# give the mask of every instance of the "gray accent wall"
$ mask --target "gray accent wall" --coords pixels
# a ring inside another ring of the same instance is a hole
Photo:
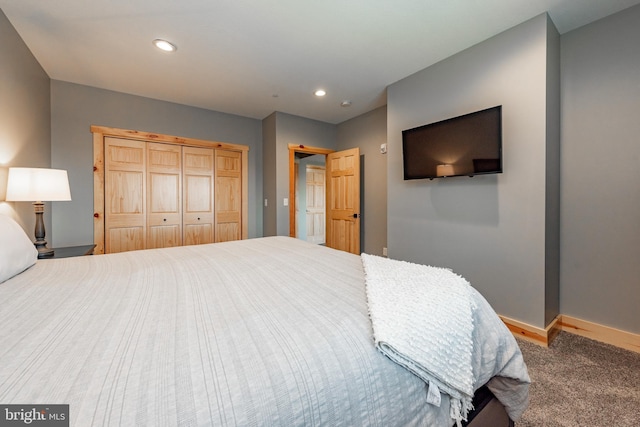
[[[277,148],[276,119],[277,114],[274,112],[262,121],[263,145],[263,193],[264,199],[262,203],[268,205],[263,207],[263,226],[264,236],[274,236],[278,235],[277,224],[277,162]]]
[[[560,312],[560,233],[560,148],[561,144],[560,123],[561,90],[560,85],[560,36],[551,19],[547,15],[547,61],[546,70],[547,74],[546,93],[546,142],[545,229],[545,317],[544,325],[548,325]]]
[[[561,268],[560,308],[563,314],[640,334],[640,42],[640,6],[636,6],[565,34],[561,37],[562,79]]]
[[[339,124],[337,128],[337,151],[359,147],[361,158],[361,242],[361,250],[366,253],[383,256],[383,248],[387,246],[387,154],[380,154],[380,146],[387,142],[387,107],[385,106]]]
[[[51,166],[50,87],[50,79],[1,10],[0,11],[0,212],[15,218],[25,230],[28,236],[34,239],[35,215],[33,205],[28,202],[5,202],[8,167],[40,167],[47,168]],[[51,207],[65,202],[46,202],[45,207],[45,220],[46,238],[52,248],[52,216]]]
[[[262,236],[262,125],[260,120],[233,115],[91,87],[53,80],[51,84],[51,166],[68,170],[73,201],[63,203],[58,201],[53,210],[53,227],[57,246],[67,246],[93,243],[93,141],[90,126],[95,125],[135,130],[245,145],[249,146],[249,220],[248,229],[249,237]]]
[[[380,145],[387,142],[387,108],[384,106],[338,125],[334,125],[284,113],[275,112],[263,120],[264,163],[264,194],[268,204],[264,209],[264,227],[265,235],[289,235],[289,209],[283,205],[283,199],[289,197],[288,144],[301,145],[332,149],[337,151],[359,147],[361,152],[361,235],[362,241],[361,250],[368,253],[382,255],[382,248],[387,246],[387,204],[386,155],[380,154]]]
[[[289,144],[302,145],[323,148],[335,149],[336,139],[336,125],[280,112],[276,112],[263,120],[263,129],[270,133],[263,135],[265,143],[265,160],[264,169],[265,177],[275,177],[274,181],[265,179],[262,193],[269,195],[268,202],[268,213],[264,218],[264,224],[263,229],[271,236],[275,229],[275,235],[289,236],[289,206],[284,206],[284,198],[289,199]]]
[[[556,107],[548,104],[549,73],[550,44],[559,42],[550,29],[547,15],[543,14],[389,86],[387,129],[389,151],[387,161],[388,241],[389,257],[450,268],[470,281],[485,297],[498,313],[541,328],[546,326],[548,298],[546,283],[556,281],[548,247],[555,245],[546,241],[548,230],[557,227],[559,218],[553,218],[554,207],[548,207],[548,184],[556,178],[547,174],[547,166],[554,163],[557,141],[548,139],[555,131],[557,120],[551,122],[547,115]],[[402,130],[495,106],[503,105],[503,174],[426,180],[404,181],[402,169]]]

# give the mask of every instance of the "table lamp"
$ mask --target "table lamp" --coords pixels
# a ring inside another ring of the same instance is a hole
[[[43,219],[44,207],[44,201],[67,201],[71,200],[67,170],[36,168],[10,167],[8,173],[6,197],[6,201],[29,201],[33,203],[36,216],[35,233],[35,246],[38,251],[38,258],[45,258],[53,256],[54,250],[47,247],[47,243],[45,239],[45,228]]]
[[[453,165],[449,164],[439,164],[441,165],[437,165],[437,168],[436,173],[438,177],[442,177],[453,176],[454,174],[454,170]]]

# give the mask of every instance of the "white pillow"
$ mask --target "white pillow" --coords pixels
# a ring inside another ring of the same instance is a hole
[[[22,272],[34,264],[37,259],[38,253],[33,243],[20,226],[12,218],[0,213],[0,283],[1,283]]]

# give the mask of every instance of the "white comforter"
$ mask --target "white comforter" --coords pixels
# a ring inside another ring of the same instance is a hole
[[[359,257],[281,236],[245,241],[64,259],[42,260],[28,270],[0,285],[0,401],[4,404],[70,404],[71,426],[213,426],[355,426],[366,425],[389,426],[451,426],[446,394],[440,409],[425,403],[425,383],[375,350],[366,302],[362,265]],[[514,391],[503,393],[516,401],[523,400],[523,390],[506,378],[494,384]],[[505,356],[487,351],[475,363],[484,379],[489,358]],[[508,378],[517,378],[516,372],[498,372]]]

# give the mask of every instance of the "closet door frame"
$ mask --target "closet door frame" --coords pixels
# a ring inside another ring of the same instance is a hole
[[[184,146],[200,147],[241,152],[242,160],[242,210],[241,239],[248,239],[248,155],[249,147],[244,145],[212,141],[168,135],[139,131],[92,125],[90,129],[93,135],[93,148],[94,162],[93,166],[94,176],[94,242],[96,246],[94,254],[105,254],[105,176],[104,143],[105,136],[125,139],[140,140],[151,142],[159,142]]]

